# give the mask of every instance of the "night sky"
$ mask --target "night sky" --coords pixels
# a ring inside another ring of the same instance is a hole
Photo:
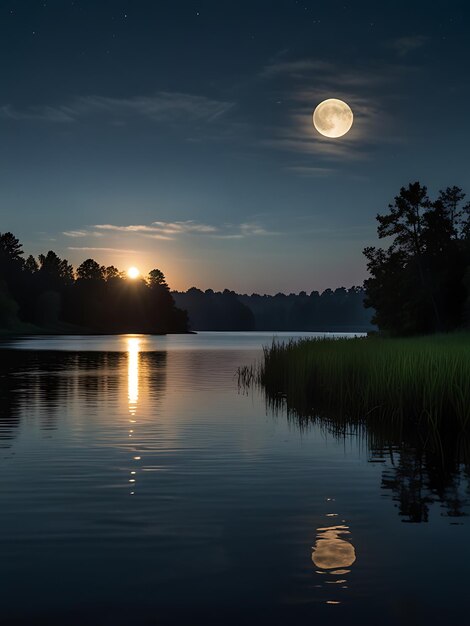
[[[264,293],[308,291],[362,283],[366,275],[362,247],[376,243],[375,213],[384,211],[401,186],[418,179],[434,193],[444,186],[458,184],[470,193],[468,158],[470,122],[470,9],[465,2],[306,2],[293,0],[192,2],[0,0],[0,231],[14,231],[29,254],[53,249],[76,265],[87,257],[124,269],[135,264],[144,272],[156,266],[164,271],[172,288],[200,287]],[[356,118],[351,132],[337,140],[322,138],[312,126],[312,111],[321,100],[332,97],[348,101]]]

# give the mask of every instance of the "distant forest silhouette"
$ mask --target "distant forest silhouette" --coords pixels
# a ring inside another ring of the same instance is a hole
[[[176,304],[188,312],[191,327],[197,330],[242,331],[260,330],[265,331],[331,331],[335,330],[356,331],[372,329],[371,321],[372,313],[364,308],[365,290],[359,286],[348,289],[342,287],[335,290],[327,289],[321,293],[313,290],[309,295],[304,291],[297,294],[286,295],[282,293],[274,295],[238,294],[233,291],[214,292],[210,289],[202,291],[194,287],[185,292],[172,292]]]

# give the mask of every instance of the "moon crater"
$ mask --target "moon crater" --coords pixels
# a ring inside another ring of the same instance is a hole
[[[349,105],[341,100],[332,98],[322,101],[315,109],[313,115],[313,124],[317,131],[324,136],[331,138],[338,138],[346,134],[351,128],[353,124],[353,113]]]

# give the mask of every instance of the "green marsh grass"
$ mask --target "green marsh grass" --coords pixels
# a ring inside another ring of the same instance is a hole
[[[361,424],[369,426],[393,427],[394,431],[407,425],[424,426],[439,434],[446,429],[464,431],[470,427],[470,332],[402,339],[373,337],[345,339],[320,338],[295,340],[285,343],[275,341],[265,349],[260,365],[242,368],[238,371],[240,384],[246,387],[255,384],[263,387],[271,405],[286,403],[288,411],[294,411],[300,417],[325,418],[335,424]]]

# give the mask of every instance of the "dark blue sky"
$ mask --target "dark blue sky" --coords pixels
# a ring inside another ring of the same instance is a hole
[[[376,242],[374,214],[384,210],[402,185],[419,178],[432,192],[454,183],[470,191],[467,150],[470,127],[470,64],[469,11],[464,2],[392,2],[203,1],[197,2],[1,0],[0,11],[0,231],[12,230],[33,254],[53,249],[76,264],[90,256],[123,269],[133,264],[145,271],[157,266],[164,271],[172,287],[230,288],[243,292],[305,291],[361,283],[366,274],[361,248]],[[324,139],[312,128],[311,113],[320,101],[333,96],[349,102],[356,118],[351,132],[339,140]]]

